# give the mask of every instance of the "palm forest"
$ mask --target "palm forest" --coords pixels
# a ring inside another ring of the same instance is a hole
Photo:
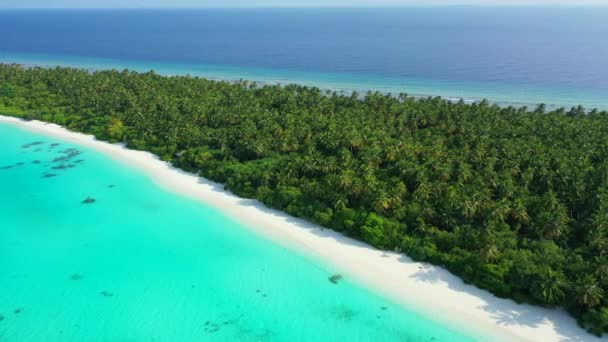
[[[608,332],[608,112],[578,108],[548,110],[545,105],[518,108],[493,105],[486,101],[470,104],[435,98],[419,98],[377,92],[345,94],[296,85],[260,85],[250,82],[221,82],[186,76],[161,76],[151,72],[81,70],[70,68],[39,68],[2,64],[0,68],[0,114],[50,122],[112,142],[123,142],[132,149],[150,151],[175,166],[220,183],[239,196],[257,199],[268,206],[316,223],[385,250],[403,252],[415,260],[440,265],[467,282],[503,298],[548,307],[562,307],[576,317],[582,327],[598,335]]]

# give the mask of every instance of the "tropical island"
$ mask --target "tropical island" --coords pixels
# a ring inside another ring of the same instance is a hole
[[[579,320],[580,325],[598,336],[608,331],[608,143],[608,112],[577,107],[547,111],[542,104],[533,109],[495,106],[486,101],[470,104],[437,98],[418,99],[402,94],[395,96],[377,93],[344,95],[296,85],[260,87],[250,82],[227,83],[192,77],[171,77],[126,71],[90,71],[67,68],[26,68],[16,65],[0,65],[0,114],[55,123],[74,131],[92,134],[102,141],[123,142],[132,149],[149,151],[180,168],[218,182],[239,196],[258,199],[266,205],[308,220],[386,250],[402,252],[416,260],[429,262],[443,267],[464,280],[500,297],[547,307],[563,307]]]

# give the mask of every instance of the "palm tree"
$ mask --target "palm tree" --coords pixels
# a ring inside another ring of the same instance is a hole
[[[604,291],[598,284],[596,280],[592,275],[590,275],[578,280],[575,284],[574,290],[575,294],[575,299],[578,304],[583,306],[589,308],[599,305],[604,295]]]
[[[599,280],[603,280],[608,279],[608,258],[604,256],[600,257],[595,257],[594,260],[595,266],[595,270],[594,274]]]
[[[535,113],[538,114],[545,114],[546,110],[546,105],[544,103],[540,103],[535,110]]]
[[[490,263],[494,263],[498,261],[501,255],[500,251],[496,245],[492,243],[487,243],[485,247],[482,250],[482,255],[485,262]]]
[[[567,287],[562,275],[557,273],[550,269],[549,268],[545,279],[541,282],[540,286],[542,293],[544,299],[547,304],[556,304],[560,303],[564,300],[565,296],[564,288]]]
[[[370,213],[379,212],[387,223],[405,224],[408,230],[395,229],[390,244],[401,245],[406,252],[418,252],[423,245],[426,259],[448,265],[456,274],[467,274],[472,282],[503,294],[505,288],[549,304],[562,304],[568,295],[579,312],[601,311],[608,302],[603,298],[608,286],[608,189],[608,119],[608,111],[593,111],[591,115],[581,115],[585,109],[576,107],[567,116],[565,110],[551,111],[541,104],[536,110],[491,105],[488,101],[477,104],[453,103],[437,98],[417,100],[404,95],[398,98],[371,92],[364,98],[295,85],[257,87],[244,81],[234,84],[187,77],[164,77],[151,73],[108,71],[90,73],[85,70],[25,68],[0,64],[0,108],[16,115],[54,122],[103,138],[121,139],[131,146],[171,158],[178,150],[180,166],[199,169],[202,174],[241,194],[248,194],[280,209],[289,206],[290,212],[338,227],[348,227],[356,238],[359,234],[357,229]],[[483,276],[487,263],[495,263],[496,283],[488,284]],[[507,276],[511,264],[518,274]],[[585,324],[593,320],[579,316]]]

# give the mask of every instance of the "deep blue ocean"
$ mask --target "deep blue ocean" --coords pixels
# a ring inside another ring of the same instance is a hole
[[[434,95],[471,100],[487,98],[495,102],[532,105],[542,102],[552,105],[597,107],[608,108],[608,8],[546,7],[518,8],[480,7],[394,8],[392,9],[300,9],[62,10],[19,10],[0,11],[0,61],[45,65],[61,64],[91,68],[130,68],[138,70],[154,70],[169,74],[190,74],[219,79],[249,79],[268,82],[297,82],[337,90],[377,90],[394,93],[405,92],[418,96]]]
[[[0,341],[101,341],[451,341],[497,341],[496,337],[471,325],[443,321],[433,310],[433,302],[425,313],[399,304],[364,286],[333,266],[270,241],[206,203],[194,201],[161,188],[143,172],[92,149],[8,124],[0,124],[0,305]],[[98,10],[0,11],[0,61],[45,66],[65,65],[90,69],[127,68],[142,71],[153,69],[162,74],[188,74],[223,80],[247,79],[268,82],[297,82],[333,90],[401,92],[422,96],[438,95],[472,101],[484,98],[503,104],[532,105],[541,102],[556,106],[580,105],[608,108],[608,9],[558,8],[451,8],[370,9],[144,10]],[[509,320],[526,320],[530,313],[507,313]],[[337,273],[346,275],[337,284],[329,279]]]

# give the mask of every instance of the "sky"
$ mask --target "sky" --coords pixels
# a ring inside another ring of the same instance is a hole
[[[608,5],[608,0],[281,0],[172,0],[0,0],[0,8],[113,8],[118,7],[122,8],[129,7],[295,7],[360,6],[364,7],[381,6],[435,5],[573,5]]]

